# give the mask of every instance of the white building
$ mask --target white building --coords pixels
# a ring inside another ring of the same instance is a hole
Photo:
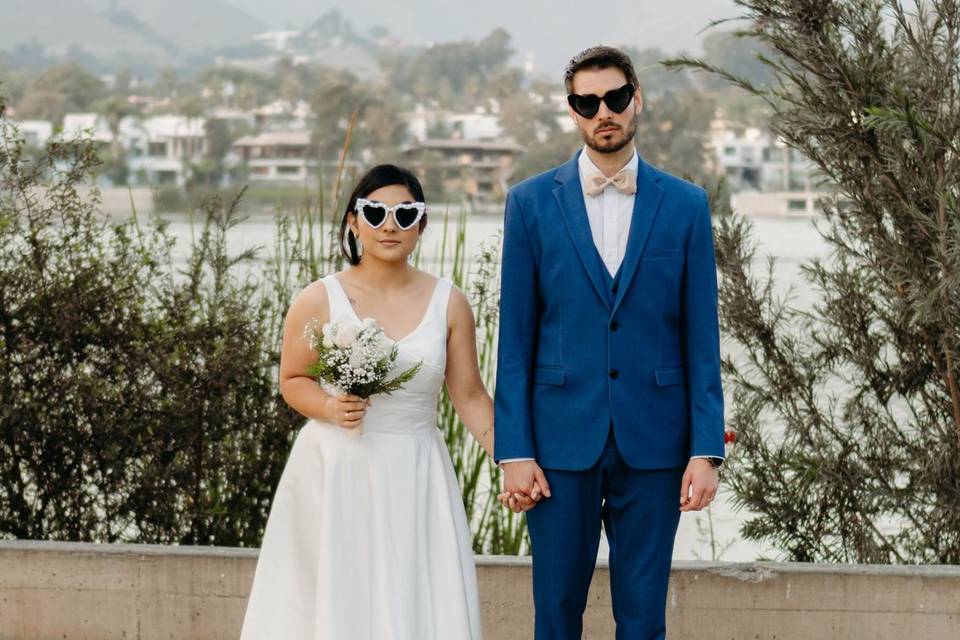
[[[731,195],[730,203],[733,210],[740,214],[746,215],[777,216],[795,216],[800,215],[813,216],[821,213],[820,199],[826,195],[823,191],[770,191],[766,192],[742,191]]]
[[[96,113],[67,113],[64,118],[60,136],[64,140],[69,140],[81,138],[92,140],[99,147],[108,147],[113,141],[113,134],[106,118]]]
[[[142,120],[136,134],[131,133],[131,151],[128,155],[128,163],[131,175],[131,181],[135,183],[184,185],[190,174],[190,166],[202,160],[207,153],[206,120],[202,118],[191,118],[175,115],[153,117]]]
[[[289,44],[292,39],[298,37],[302,31],[292,30],[276,30],[261,33],[253,36],[253,40],[260,43],[276,52],[283,53],[289,48]]]
[[[19,135],[24,141],[27,147],[36,148],[40,148],[44,147],[53,134],[53,125],[50,121],[36,120],[23,120],[15,123],[19,131]]]
[[[174,115],[156,116],[144,119],[134,116],[126,116],[118,122],[116,141],[108,120],[104,116],[93,113],[72,113],[66,115],[59,137],[67,141],[79,138],[93,140],[103,160],[110,157],[114,144],[119,145],[119,149],[127,163],[130,184],[174,184],[183,187],[190,174],[190,166],[203,160],[208,150],[205,119]]]
[[[235,108],[224,107],[220,107],[213,110],[209,113],[211,120],[219,120],[224,122],[231,131],[239,129],[254,129],[256,126],[256,117],[253,111]]]
[[[254,126],[259,130],[291,131],[304,129],[308,127],[310,117],[312,113],[309,103],[301,100],[294,103],[282,100],[278,100],[260,107],[252,111],[254,118]]]
[[[799,191],[808,192],[816,190],[818,182],[813,164],[800,153],[788,147],[780,140],[776,139],[767,132],[756,128],[747,128],[741,133],[729,128],[721,120],[713,123],[710,144],[716,172],[725,174],[732,191],[783,192]]]
[[[301,183],[316,175],[318,165],[316,148],[311,139],[311,133],[305,129],[300,131],[280,131],[266,132],[251,136],[245,136],[233,143],[233,148],[241,157],[250,182],[270,182]]]
[[[506,195],[516,159],[525,149],[511,140],[484,140],[428,139],[407,144],[402,150],[405,157],[415,171],[425,180],[429,171],[437,170],[446,192],[459,194],[475,202],[490,201],[501,201]]]
[[[501,138],[503,134],[499,121],[499,116],[495,113],[489,113],[480,106],[473,113],[456,113],[443,110],[429,109],[418,103],[416,110],[406,117],[408,134],[413,141],[424,141],[433,137],[430,132],[440,129],[449,137],[455,139],[469,141],[496,140]]]

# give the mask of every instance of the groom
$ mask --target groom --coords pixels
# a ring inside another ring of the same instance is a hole
[[[665,638],[665,603],[674,539],[681,511],[701,510],[715,497],[723,454],[723,398],[720,380],[716,269],[707,196],[701,189],[646,164],[637,154],[633,141],[642,104],[638,80],[629,57],[617,49],[596,46],[573,57],[564,74],[570,111],[586,146],[565,164],[521,183],[510,191],[506,203],[495,414],[495,456],[504,470],[506,494],[518,496],[517,508],[528,508],[527,521],[532,543],[536,640],[580,639],[588,589],[595,565],[602,522],[608,540],[612,601],[618,639],[647,640]]]

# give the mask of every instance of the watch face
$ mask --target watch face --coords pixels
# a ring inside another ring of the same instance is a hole
[[[711,457],[712,458],[708,458],[708,459],[713,467],[714,468],[719,468],[723,462],[723,459],[719,458],[715,458]]]

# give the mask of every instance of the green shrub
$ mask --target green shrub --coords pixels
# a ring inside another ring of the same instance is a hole
[[[97,213],[97,193],[80,196],[99,159],[91,144],[51,145],[40,157],[28,160],[15,128],[0,117],[0,537],[61,540],[255,546],[260,542],[274,491],[295,434],[305,421],[279,397],[277,378],[283,316],[293,297],[304,285],[343,265],[333,233],[335,228],[319,203],[277,216],[276,258],[260,262],[252,252],[230,255],[227,234],[240,220],[236,211],[243,191],[226,201],[215,195],[198,202],[201,222],[184,266],[174,267],[168,223],[156,218],[142,226],[135,217],[118,225]],[[445,395],[441,400],[441,423],[463,486],[477,551],[521,552],[525,539],[522,519],[495,506],[500,472],[467,436]],[[495,254],[485,254],[472,282],[466,268],[462,219],[449,263],[454,281],[472,293],[480,311],[485,373],[490,381],[495,323]],[[183,211],[180,191],[166,186],[158,191],[159,209]]]

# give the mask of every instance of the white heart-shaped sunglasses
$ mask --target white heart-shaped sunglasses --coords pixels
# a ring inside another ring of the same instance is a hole
[[[381,202],[368,200],[364,198],[358,198],[356,202],[356,209],[359,216],[372,228],[377,229],[385,223],[388,214],[392,214],[396,225],[399,229],[405,231],[416,225],[425,213],[426,205],[422,202],[416,202],[400,203],[394,206],[389,206]]]

